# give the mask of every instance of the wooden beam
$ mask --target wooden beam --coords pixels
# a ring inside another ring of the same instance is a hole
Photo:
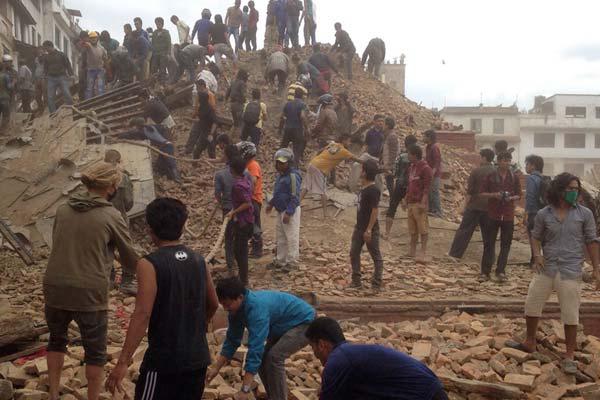
[[[0,220],[0,232],[4,238],[8,241],[15,250],[22,260],[29,266],[34,264],[35,262],[32,255],[30,251],[24,247],[20,240],[9,227],[4,221]],[[0,328],[0,335],[2,334],[2,330]]]

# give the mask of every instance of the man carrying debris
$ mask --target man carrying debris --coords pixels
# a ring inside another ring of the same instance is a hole
[[[336,31],[335,38],[336,36],[336,40],[332,48],[331,52],[338,52],[342,56],[344,65],[346,70],[348,80],[352,80],[352,63],[356,50],[352,40],[349,35],[346,31],[342,29],[342,24],[338,22],[333,25]]]
[[[165,128],[166,137],[170,138],[172,131],[176,124],[170,113],[169,109],[166,106],[157,96],[152,96],[148,91],[143,102],[143,115],[144,119],[157,125],[160,125]]]
[[[133,185],[130,178],[129,173],[121,168],[121,153],[113,149],[108,149],[105,153],[104,161],[114,166],[120,170],[122,178],[121,182],[118,187],[116,192],[110,201],[113,205],[121,214],[126,223],[129,225],[129,218],[127,214],[133,207],[134,201]],[[123,267],[121,280],[120,291],[128,295],[135,295],[137,291],[134,272]],[[111,282],[115,282],[115,269],[113,265],[111,273]]]
[[[312,131],[312,138],[316,140],[319,149],[324,148],[330,142],[335,140],[337,130],[338,118],[333,104],[334,100],[332,94],[325,94],[319,97],[318,102],[319,106],[320,106],[317,119],[316,124]]]
[[[389,239],[397,209],[404,198],[406,196],[409,182],[408,173],[411,162],[410,162],[407,149],[411,146],[417,144],[417,138],[413,135],[408,135],[404,141],[404,150],[396,159],[394,164],[393,175],[395,181],[392,192],[390,194],[389,206],[386,215],[385,237]]]
[[[349,160],[360,163],[363,161],[355,157],[347,148],[350,143],[350,137],[346,135],[340,138],[340,143],[331,142],[316,156],[310,162],[303,183],[301,194],[301,202],[307,193],[316,194],[321,196],[324,218],[327,218],[327,178],[341,162]]]
[[[422,148],[415,144],[408,147],[408,157],[411,164],[408,171],[408,184],[407,193],[402,203],[403,209],[407,210],[408,228],[410,236],[410,245],[408,257],[416,257],[418,261],[426,261],[426,256],[429,226],[428,217],[428,198],[433,177],[433,173],[429,165],[423,158]],[[417,243],[420,235],[421,249],[417,256]]]
[[[87,69],[87,83],[85,95],[86,100],[96,96],[100,96],[104,94],[105,86],[105,64],[108,59],[108,52],[99,43],[99,36],[97,32],[93,31],[89,33],[89,41],[84,43]]]
[[[241,142],[238,145],[242,159],[246,162],[246,169],[249,175],[253,185],[252,199],[254,215],[254,224],[251,242],[252,246],[251,258],[260,258],[263,254],[263,245],[261,219],[261,211],[264,198],[263,189],[263,175],[261,166],[256,159],[257,153],[257,149],[254,143],[250,142]]]
[[[358,196],[357,221],[352,235],[351,244],[350,256],[352,267],[352,277],[351,288],[362,288],[361,275],[361,266],[360,255],[365,242],[374,264],[374,270],[371,284],[373,290],[380,290],[382,286],[383,262],[379,246],[379,229],[378,216],[379,204],[381,193],[374,183],[379,170],[377,163],[372,160],[368,160],[362,166],[361,182],[362,188]]]
[[[219,372],[234,356],[241,343],[245,329],[249,331],[247,352],[241,391],[234,397],[239,400],[247,400],[252,390],[254,376],[258,373],[265,388],[269,399],[284,400],[288,399],[287,377],[285,366],[286,359],[306,346],[309,342],[305,335],[308,327],[315,317],[315,310],[306,302],[291,294],[273,291],[253,291],[245,288],[241,282],[235,278],[223,279],[217,283],[217,295],[222,306],[229,314],[227,335],[216,363],[207,374],[207,384],[216,377]]]
[[[308,110],[303,100],[304,94],[303,90],[297,89],[295,93],[295,97],[293,101],[288,101],[283,110],[280,121],[279,128],[280,137],[282,135],[281,147],[286,148],[292,143],[293,155],[292,161],[297,169],[302,159],[309,133],[308,122]]]
[[[147,206],[145,215],[152,240],[159,249],[139,260],[137,264],[139,291],[129,325],[125,342],[117,363],[106,383],[106,388],[114,395],[116,391],[125,393],[122,384],[137,349],[148,330],[148,345],[140,369],[140,375],[136,384],[135,399],[169,399],[196,400],[202,398],[207,370],[210,363],[210,353],[206,335],[208,325],[218,307],[218,300],[209,269],[203,257],[180,242],[188,214],[185,205],[178,200],[170,198],[157,198]]]
[[[158,72],[158,76],[159,82],[165,82],[167,75],[167,70],[172,43],[170,34],[168,30],[164,29],[164,19],[158,16],[155,20],[156,28],[153,32],[152,37],[152,72],[153,74]]]
[[[265,78],[269,84],[274,85],[275,83],[275,78],[277,78],[277,94],[281,94],[285,87],[287,78],[289,73],[290,61],[289,57],[284,53],[281,45],[277,45],[274,52],[270,55],[267,63],[267,67],[265,71]]]
[[[261,101],[261,90],[257,88],[252,90],[252,100],[244,105],[242,117],[243,121],[243,126],[241,134],[241,140],[244,141],[250,139],[257,147],[259,146],[263,132],[263,125],[268,117],[266,104]]]
[[[117,192],[121,179],[121,174],[115,166],[107,163],[100,163],[90,170],[83,173],[81,180],[88,191],[71,195],[67,203],[58,207],[53,230],[53,246],[44,278],[45,315],[50,333],[47,358],[50,400],[59,400],[60,381],[64,360],[64,355],[67,351],[69,323],[74,320],[80,328],[85,353],[86,375],[88,383],[87,397],[91,400],[99,400],[104,368],[107,360],[108,301],[110,282],[109,274],[114,260],[114,251],[118,250],[121,263],[127,269],[134,270],[138,257],[132,246],[128,228],[119,211],[114,208],[109,200]]]
[[[488,199],[488,216],[487,231],[484,237],[484,249],[481,264],[480,282],[489,280],[492,266],[494,262],[497,236],[500,229],[501,235],[500,252],[497,260],[496,277],[499,282],[507,281],[505,271],[512,242],[514,227],[514,216],[516,203],[521,197],[521,189],[519,177],[510,168],[512,157],[510,152],[502,152],[497,155],[498,166],[495,172],[487,176],[480,189],[482,199]]]
[[[27,65],[23,62],[21,62],[19,67],[18,74],[18,82],[17,86],[19,91],[20,96],[22,105],[21,108],[23,113],[32,113],[31,104],[33,98],[34,90],[33,75],[31,71]]]
[[[34,60],[34,71],[33,69],[34,80],[36,108],[36,114],[41,115],[45,106],[45,102],[47,98],[46,81],[44,73],[44,63],[45,51],[43,46],[38,46],[36,49],[36,56]]]
[[[72,105],[73,101],[70,92],[70,81],[69,77],[73,75],[71,64],[65,54],[57,50],[51,41],[46,41],[42,44],[46,53],[43,59],[44,67],[44,73],[47,79],[47,92],[48,108],[50,113],[54,113],[57,109],[55,101],[57,89],[60,89],[64,100],[64,104]]]
[[[370,41],[362,56],[361,64],[364,68],[368,58],[367,72],[375,77],[375,78],[380,79],[381,75],[381,67],[385,59],[386,51],[385,42],[379,38],[375,38],[370,40]]]
[[[210,158],[215,158],[216,145],[215,141],[216,127],[216,112],[214,107],[211,103],[210,97],[208,92],[198,92],[198,108],[194,115],[197,119],[192,126],[188,143],[191,147],[194,159],[199,159],[204,150],[207,150]]]
[[[540,209],[544,208],[548,204],[546,195],[550,185],[550,178],[542,176],[544,165],[544,161],[542,157],[535,155],[528,155],[525,160],[527,176],[526,185],[526,192],[525,215],[524,224],[527,228],[528,237],[530,242],[531,254],[530,266],[533,266],[534,261],[534,250],[531,236],[534,226],[535,218]]]
[[[308,63],[315,67],[320,73],[316,80],[317,86],[322,92],[326,93],[331,90],[331,85],[332,71],[339,75],[337,67],[328,54],[321,52],[321,47],[318,43],[313,46],[313,55],[309,58]]]
[[[285,272],[297,268],[299,253],[300,219],[301,215],[300,198],[300,191],[302,179],[297,169],[293,167],[294,155],[288,148],[282,148],[275,153],[275,157],[276,169],[278,173],[274,187],[273,196],[269,202],[266,210],[267,214],[271,212],[274,207],[277,211],[276,236],[276,257],[269,267],[273,269],[280,269]]]
[[[112,85],[113,89],[133,83],[135,78],[138,73],[138,70],[133,60],[125,47],[120,47],[111,55],[111,63],[113,75],[113,80]]]
[[[196,69],[199,63],[203,68],[205,64],[205,58],[208,50],[204,47],[196,44],[188,44],[179,52],[181,64],[181,68],[187,72],[189,81],[193,82],[196,76]]]
[[[299,75],[297,80],[293,83],[288,86],[287,97],[287,101],[293,101],[295,98],[297,88],[303,92],[303,98],[308,98],[309,91],[311,84],[310,79],[306,79],[306,75]]]
[[[481,158],[480,162],[480,166],[472,171],[469,177],[467,187],[467,194],[465,200],[465,207],[462,214],[462,220],[460,225],[456,232],[448,255],[457,259],[462,258],[468,246],[476,227],[479,225],[483,241],[485,243],[486,228],[488,221],[488,199],[483,198],[480,194],[480,189],[489,175],[495,172],[495,168],[492,164],[494,157],[494,152],[490,149],[482,149],[479,154]]]
[[[591,211],[577,202],[582,188],[579,178],[568,173],[562,173],[553,180],[547,194],[549,205],[539,211],[535,218],[535,225],[531,235],[534,253],[534,261],[533,268],[536,272],[530,284],[525,305],[525,312],[527,329],[525,342],[519,343],[508,341],[506,345],[529,353],[536,352],[536,338],[538,325],[544,305],[553,291],[557,292],[565,334],[566,350],[561,365],[563,372],[572,375],[578,374],[578,366],[574,356],[577,345],[582,272],[586,249],[591,257],[596,283],[596,290],[600,290],[600,262],[594,217]],[[499,155],[499,163],[503,160]]]
[[[429,212],[432,216],[440,218],[442,215],[439,191],[440,187],[442,159],[440,147],[437,143],[436,134],[434,130],[428,130],[424,132],[424,141],[426,145],[426,160],[433,172],[433,179],[429,196]]]
[[[130,126],[132,130],[118,134],[120,138],[132,140],[149,140],[152,146],[157,147],[163,154],[159,154],[157,160],[155,167],[159,174],[164,174],[167,178],[181,184],[181,179],[174,156],[174,144],[165,138],[167,134],[165,126],[159,125],[148,125],[144,124],[144,117],[133,118],[130,122]]]
[[[320,400],[357,399],[382,400],[395,399],[418,400],[447,400],[448,398],[440,381],[436,376],[425,364],[394,349],[378,345],[351,344],[347,342],[341,327],[334,319],[327,317],[319,317],[312,322],[306,332],[306,336],[316,356],[324,366],[320,395]]]
[[[226,94],[226,99],[229,99],[232,117],[235,129],[241,128],[243,119],[243,109],[246,102],[247,83],[249,76],[248,72],[242,69],[238,71],[236,78],[232,83]]]

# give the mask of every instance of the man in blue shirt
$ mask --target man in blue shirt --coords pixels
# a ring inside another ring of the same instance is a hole
[[[285,272],[296,268],[299,257],[299,244],[300,222],[301,211],[300,204],[300,194],[302,179],[297,169],[293,167],[294,155],[287,147],[276,151],[275,157],[276,169],[278,173],[274,188],[273,195],[266,209],[268,215],[274,207],[278,214],[276,228],[276,258],[268,267],[274,269],[281,269]]]
[[[373,128],[366,133],[365,140],[365,145],[366,145],[368,154],[379,159],[381,156],[383,151],[384,137],[384,130],[385,116],[378,114],[374,116],[373,123]]]
[[[561,173],[552,181],[547,196],[549,205],[540,210],[535,217],[534,229],[531,234],[534,257],[533,269],[535,273],[529,287],[525,305],[525,312],[527,332],[524,343],[507,341],[506,346],[532,353],[536,351],[537,339],[537,329],[544,305],[554,290],[557,292],[565,335],[565,352],[561,367],[564,373],[574,375],[578,373],[578,366],[574,356],[577,346],[577,333],[579,321],[579,310],[581,299],[581,288],[582,268],[585,258],[585,249],[590,255],[596,281],[596,290],[600,290],[600,257],[598,253],[596,226],[592,212],[577,202],[582,188],[579,178],[568,173]]]
[[[358,399],[381,400],[448,400],[442,384],[433,372],[424,364],[396,350],[378,345],[364,345],[347,343],[340,325],[333,318],[319,317],[313,321],[305,333],[316,357],[324,364],[320,400],[347,400]]]
[[[279,131],[282,138],[281,147],[286,148],[291,142],[295,159],[294,162],[295,167],[298,168],[302,159],[309,133],[308,122],[308,110],[306,105],[303,100],[304,92],[301,88],[297,88],[294,97],[293,101],[288,101],[284,107],[279,126]]]
[[[244,368],[245,372],[241,389],[235,398],[239,400],[246,400],[249,396],[254,377],[258,373],[264,385],[269,399],[287,399],[287,376],[285,370],[285,359],[307,346],[306,330],[315,317],[315,311],[308,303],[297,297],[287,293],[271,291],[250,291],[236,278],[227,278],[218,282],[216,290],[219,301],[225,310],[229,313],[227,335],[220,354],[215,365],[207,374],[207,384],[216,376],[220,369],[232,359],[242,341],[244,329],[248,329],[248,350]]]
[[[525,221],[524,221],[527,228],[528,235],[531,247],[531,233],[534,227],[535,218],[539,210],[545,206],[546,202],[542,203],[542,197],[543,193],[541,193],[543,180],[544,178],[542,174],[543,173],[544,161],[542,157],[535,155],[530,155],[525,158],[527,177],[526,184]],[[534,261],[533,256],[533,247],[532,249],[530,264],[531,267]]]

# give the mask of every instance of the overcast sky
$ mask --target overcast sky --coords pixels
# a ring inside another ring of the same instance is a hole
[[[478,105],[482,100],[485,105],[512,105],[516,100],[520,108],[531,107],[534,95],[541,94],[548,96],[557,93],[600,93],[596,86],[600,81],[600,36],[598,28],[600,2],[592,0],[571,0],[567,2],[556,0],[506,0],[502,1],[448,0],[317,0],[317,41],[334,42],[333,23],[340,21],[353,39],[360,55],[370,39],[377,36],[385,40],[389,59],[405,53],[407,62],[406,89],[408,97],[428,107],[439,107],[455,105]],[[80,9],[83,15],[80,24],[84,29],[107,30],[119,41],[123,39],[122,25],[137,16],[142,17],[145,26],[150,26],[157,15],[165,18],[167,27],[176,38],[176,31],[168,19],[174,13],[192,26],[205,6],[214,14],[223,14],[233,0],[168,0],[65,0],[67,7]],[[268,0],[254,0],[261,15],[258,35],[259,43],[264,39],[264,18]]]

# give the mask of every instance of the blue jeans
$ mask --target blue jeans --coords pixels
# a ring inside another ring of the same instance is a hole
[[[287,32],[291,41],[292,46],[295,47],[299,47],[299,22],[298,17],[292,17],[288,16],[287,21]]]
[[[74,104],[70,93],[70,89],[69,78],[64,75],[62,76],[55,77],[49,76],[47,78],[47,92],[48,108],[50,113],[55,112],[57,108],[55,102],[57,89],[60,88],[64,99],[64,104],[70,105]]]
[[[100,68],[101,69],[87,69],[87,83],[85,95],[85,100],[90,99],[93,95],[94,87],[97,83],[97,91],[96,95],[99,96],[104,94],[105,84],[105,73],[104,69]]]
[[[437,215],[441,215],[441,210],[439,190],[440,186],[440,177],[434,177],[432,181],[431,187],[429,195],[429,212]]]
[[[228,27],[228,30],[229,34],[233,35],[235,43],[232,47],[234,51],[234,53],[238,53],[237,52],[239,41],[240,30],[239,27]]]

